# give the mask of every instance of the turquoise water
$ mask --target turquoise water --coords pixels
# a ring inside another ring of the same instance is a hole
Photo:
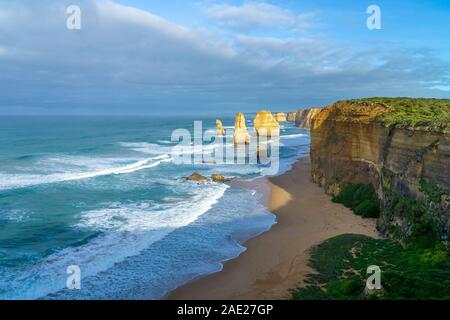
[[[206,175],[217,173],[242,179],[251,179],[260,176],[261,165],[215,165],[211,164],[177,165],[173,163],[170,152],[174,144],[170,141],[173,130],[180,128],[193,130],[194,120],[203,120],[203,130],[214,128],[215,118],[163,117],[0,117],[0,299],[159,299],[171,290],[197,276],[221,270],[223,261],[237,256],[245,249],[240,244],[249,237],[268,229],[276,220],[259,201],[259,194],[251,190],[219,184],[202,185],[183,181],[182,177],[197,171]],[[308,153],[309,132],[286,124],[282,127],[280,173],[286,170],[299,157]],[[67,277],[66,268],[71,265],[79,265],[83,281],[81,290],[65,290]],[[222,118],[228,134],[232,134],[233,117]]]

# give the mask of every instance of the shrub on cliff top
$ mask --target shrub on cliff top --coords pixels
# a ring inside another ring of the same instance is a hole
[[[378,198],[372,185],[358,184],[350,184],[343,188],[339,195],[333,198],[333,202],[340,203],[347,207],[351,209],[358,215],[360,215],[365,218],[375,218],[379,217],[380,211],[380,206]]]
[[[388,107],[388,111],[379,116],[375,121],[388,125],[395,125],[403,127],[409,127],[428,126],[438,130],[448,128],[450,121],[450,99],[398,98],[373,98],[350,100],[354,102],[381,104]]]

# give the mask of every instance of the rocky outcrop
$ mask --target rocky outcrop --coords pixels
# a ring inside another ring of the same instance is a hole
[[[278,122],[275,118],[270,111],[264,110],[258,112],[254,120],[254,129],[257,136],[263,135],[269,137],[275,136],[279,136],[280,130],[280,126]]]
[[[296,122],[297,116],[297,112],[288,112],[287,115],[287,121],[290,122]]]
[[[225,130],[224,128],[221,120],[216,120],[216,131],[218,136],[225,136]]]
[[[317,116],[322,109],[318,108],[312,108],[310,109],[302,109],[297,111],[295,118],[296,126],[302,128],[311,128],[312,120],[313,120],[315,116]]]
[[[211,181],[206,177],[196,172],[193,173],[193,174],[187,177],[185,177],[183,178],[187,181],[191,181],[203,183],[207,183]]]
[[[325,108],[313,117],[311,132],[311,149],[312,179],[326,190],[328,194],[337,195],[346,184],[372,184],[381,200],[383,212],[378,223],[380,231],[390,235],[396,233],[406,237],[411,235],[414,225],[423,220],[436,221],[435,226],[448,231],[450,220],[449,192],[450,188],[450,133],[448,129],[437,130],[431,127],[401,127],[381,122],[378,119],[392,108],[386,104],[355,101],[342,101]],[[417,206],[425,206],[427,211],[420,217],[412,217],[414,209],[403,210],[397,206],[404,206],[417,200]]]
[[[287,121],[287,117],[285,113],[281,112],[277,112],[275,115],[275,118],[277,122],[282,123],[280,122],[285,122]]]
[[[245,117],[243,113],[239,112],[236,117],[235,121],[234,130],[234,143],[235,145],[240,144],[250,144],[250,137],[246,124]]]

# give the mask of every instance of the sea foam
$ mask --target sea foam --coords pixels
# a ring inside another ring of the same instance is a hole
[[[81,213],[81,218],[77,228],[99,231],[100,235],[86,244],[78,247],[67,248],[46,258],[27,271],[4,280],[2,287],[7,287],[0,295],[0,299],[37,299],[65,288],[67,276],[66,268],[71,265],[76,265],[80,267],[83,278],[95,275],[110,268],[128,257],[137,255],[155,242],[160,240],[175,230],[192,223],[215,205],[224,194],[228,186],[221,184],[216,184],[205,186],[187,183],[194,194],[189,198],[174,204],[159,204],[144,202],[132,204],[126,204],[114,203],[105,208]]]

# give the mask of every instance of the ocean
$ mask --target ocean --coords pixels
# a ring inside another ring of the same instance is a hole
[[[215,129],[215,117],[165,116],[118,117],[0,117],[0,299],[160,299],[177,287],[197,277],[221,270],[223,262],[236,257],[244,251],[243,242],[269,229],[277,221],[260,200],[262,195],[254,190],[220,183],[201,184],[184,181],[183,177],[190,175],[195,171],[207,176],[216,173],[237,179],[251,180],[261,176],[262,166],[257,164],[174,164],[171,151],[175,143],[171,142],[171,134],[176,129],[194,130],[194,120],[203,120],[203,130]],[[281,130],[279,175],[287,170],[298,158],[309,153],[310,131],[296,128],[290,123],[284,123]],[[81,290],[70,290],[65,287],[68,277],[67,268],[73,265],[78,266],[81,272]],[[234,116],[221,117],[228,135],[232,135]],[[251,120],[246,121],[251,131]],[[206,143],[203,149],[212,147]],[[255,115],[245,114],[250,119]]]

